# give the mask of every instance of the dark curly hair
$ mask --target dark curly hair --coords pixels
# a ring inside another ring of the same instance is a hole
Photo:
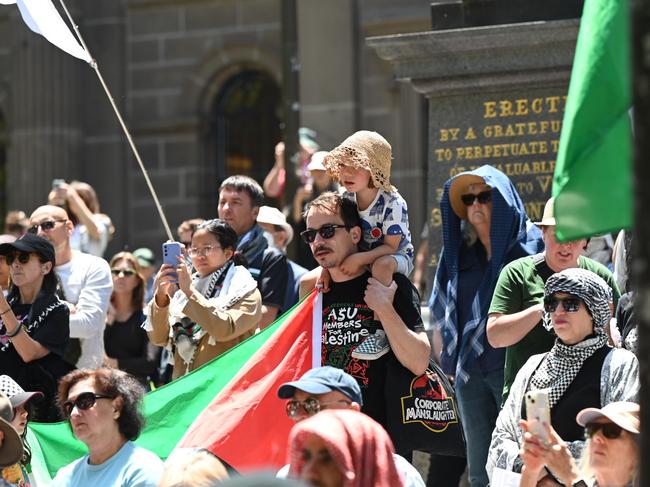
[[[145,422],[144,417],[140,411],[140,406],[144,396],[144,388],[137,379],[125,372],[110,368],[101,368],[96,370],[84,369],[74,370],[63,377],[59,382],[57,404],[63,418],[67,416],[62,404],[68,399],[69,390],[77,383],[86,379],[93,379],[97,393],[104,394],[111,397],[122,399],[122,407],[117,422],[120,433],[128,440],[135,440],[141,432]]]

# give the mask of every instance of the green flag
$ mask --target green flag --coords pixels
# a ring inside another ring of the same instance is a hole
[[[590,0],[585,2],[576,48],[553,182],[554,209],[557,237],[563,241],[577,239],[630,227],[632,220],[631,129],[630,110],[631,102],[629,27],[629,8],[627,0]]]

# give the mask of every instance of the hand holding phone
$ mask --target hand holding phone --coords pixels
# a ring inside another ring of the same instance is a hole
[[[170,241],[163,243],[162,248],[163,259],[163,263],[171,266],[177,268],[179,264],[179,258],[182,254],[183,245],[178,242],[173,242]],[[176,283],[178,277],[176,273],[172,273],[176,279]]]
[[[550,438],[547,430],[545,424],[551,425],[548,389],[541,390],[530,391],[525,394],[526,412],[529,432],[542,440],[547,446],[550,442]]]

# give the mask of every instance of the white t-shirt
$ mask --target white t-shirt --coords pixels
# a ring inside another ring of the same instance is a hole
[[[106,215],[98,214],[93,214],[93,220],[97,227],[99,234],[99,239],[92,239],[86,226],[82,224],[78,224],[74,227],[73,232],[70,237],[70,245],[73,250],[77,250],[97,256],[102,257],[109,242],[111,222]]]
[[[389,192],[379,189],[373,202],[364,210],[359,210],[364,241],[370,250],[383,244],[385,235],[392,236],[397,235],[401,237],[397,253],[404,255],[412,262],[414,254],[414,248],[411,241],[411,236],[409,228],[408,211],[406,202],[397,191]],[[346,196],[352,196],[356,199],[356,195],[352,193],[345,193]]]
[[[127,441],[118,452],[102,464],[96,465],[88,463],[89,456],[87,455],[61,468],[52,482],[51,487],[75,487],[79,486],[98,487],[156,487],[162,474],[163,462],[152,452],[136,445],[132,441]]]
[[[70,313],[70,338],[80,338],[81,350],[81,355],[76,365],[79,368],[87,368],[96,369],[102,365],[104,353],[104,345],[103,338],[107,311],[113,287],[109,264],[101,258],[73,250],[73,257],[68,263],[55,267],[55,271],[62,285],[66,301],[75,306],[76,311]]]

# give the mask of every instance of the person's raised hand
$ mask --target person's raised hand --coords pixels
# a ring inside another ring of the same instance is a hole
[[[168,264],[163,264],[156,275],[154,282],[154,292],[156,304],[161,307],[168,306],[171,298],[175,292],[177,279],[177,272],[175,268]]]
[[[388,306],[392,307],[395,293],[397,289],[397,285],[393,280],[389,286],[385,286],[376,279],[372,277],[368,279],[368,284],[365,291],[364,299],[369,308],[376,312],[380,311]]]
[[[188,298],[190,297],[193,291],[192,286],[192,279],[189,265],[186,261],[184,256],[179,256],[179,263],[176,269],[178,277],[178,283],[179,287]]]
[[[520,420],[519,424],[524,432],[523,437],[523,443],[521,447],[519,455],[528,471],[540,473],[546,464],[545,455],[545,447],[541,439],[529,432],[527,420]]]

